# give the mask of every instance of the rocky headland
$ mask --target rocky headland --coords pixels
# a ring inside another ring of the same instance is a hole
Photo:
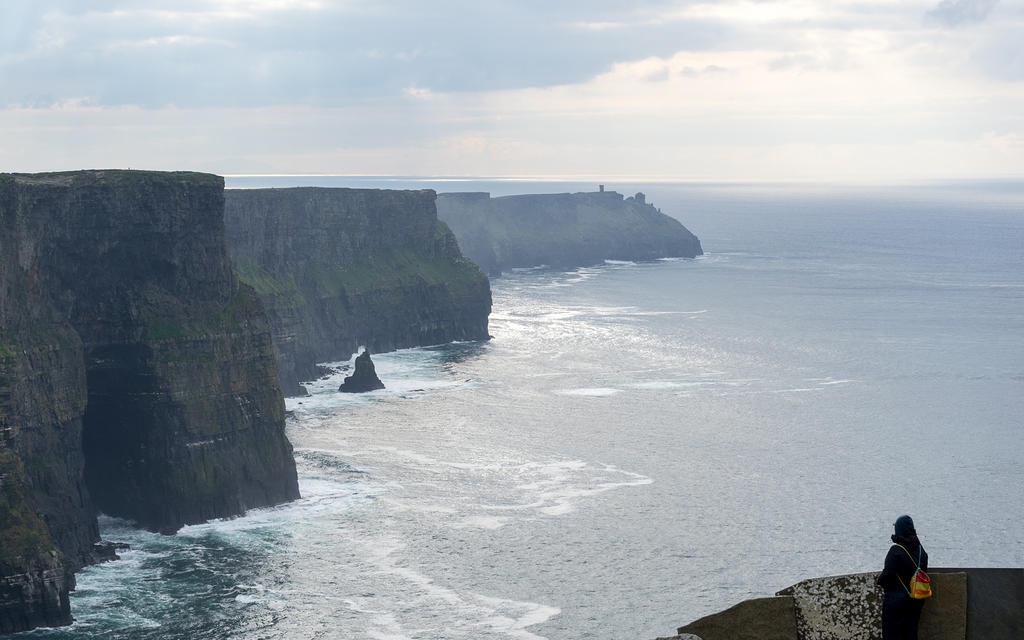
[[[703,254],[699,240],[679,222],[648,203],[643,193],[626,198],[615,191],[603,191],[589,193],[520,195],[492,198],[489,193],[441,193],[437,199],[438,217],[452,227],[463,253],[493,276],[511,268],[547,265],[554,268],[569,268],[598,264],[606,260],[636,261],[672,257],[694,257]]]
[[[153,531],[172,532],[182,526],[294,499],[299,495],[292,449],[284,434],[284,403],[276,375],[270,329],[256,293],[233,275],[224,242],[222,178],[207,174],[128,171],[81,171],[44,174],[0,174],[0,633],[71,622],[67,593],[74,585],[74,570],[111,555],[98,546],[97,510],[132,520]]]
[[[227,190],[225,214],[228,246],[237,274],[258,292],[266,308],[273,333],[282,387],[288,395],[300,394],[300,382],[318,377],[316,362],[347,359],[362,345],[377,353],[402,348],[487,338],[491,298],[488,277],[460,252],[454,234],[438,219],[433,190],[414,191],[302,187],[294,188]]]

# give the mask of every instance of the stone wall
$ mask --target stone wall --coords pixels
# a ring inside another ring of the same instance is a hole
[[[880,640],[882,591],[875,583],[878,572],[806,580],[779,592],[773,597],[745,601],[723,612],[702,618],[678,629],[678,639],[731,640]],[[936,568],[929,571],[935,595],[925,603],[919,629],[920,640],[1019,640],[1024,637],[1024,569],[950,569]]]

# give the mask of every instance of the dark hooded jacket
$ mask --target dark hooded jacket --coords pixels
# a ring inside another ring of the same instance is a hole
[[[920,568],[926,570],[928,565],[928,555],[924,550],[917,536],[913,521],[909,516],[905,515],[898,518],[894,526],[895,533],[891,536],[893,543],[885,559],[883,570],[877,581],[886,592],[895,591],[906,593],[910,580],[918,569],[918,558],[920,558]]]

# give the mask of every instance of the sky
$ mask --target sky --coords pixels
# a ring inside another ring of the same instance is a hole
[[[27,172],[109,167],[197,170],[224,174],[297,174],[514,177],[568,179],[877,182],[1024,177],[1024,0],[150,0],[1,0],[0,5],[0,171]]]

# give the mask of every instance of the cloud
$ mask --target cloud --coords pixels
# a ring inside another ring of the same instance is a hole
[[[664,82],[668,80],[670,76],[669,68],[665,67],[661,67],[660,69],[651,71],[644,76],[644,80],[651,82]]]
[[[151,1],[103,0],[93,3],[57,2],[44,9],[30,0],[4,0],[3,43],[0,47],[0,105],[52,105],[72,96],[88,96],[99,105],[133,104],[153,108],[170,105],[197,107],[290,104],[336,106],[369,99],[402,97],[409,86],[440,92],[465,92],[552,86],[585,81],[621,61],[668,55],[680,49],[699,50],[717,46],[728,33],[727,25],[697,18],[663,25],[650,24],[650,17],[674,4],[674,0],[641,0],[626,7],[608,0],[504,3],[490,2],[395,0],[389,2],[306,0]],[[580,28],[581,16],[594,23],[621,25],[613,29]]]
[[[610,0],[520,0],[516,2],[385,0],[95,0],[91,2],[4,0],[0,25],[0,106],[43,106],[81,97],[96,105],[176,106],[185,108],[302,105],[330,107],[411,97],[408,88],[435,93],[470,93],[581,84],[621,63],[667,57],[683,51],[778,50],[776,68],[843,68],[842,56],[807,54],[808,38],[833,39],[855,31],[899,33],[923,10],[915,3],[910,10],[901,2],[815,2],[808,0],[638,0],[628,3]],[[946,0],[932,10],[946,22],[972,19],[990,11],[995,0]],[[647,78],[655,83],[667,77],[662,69],[654,69]]]
[[[728,71],[728,69],[714,64],[708,64],[703,67],[703,69],[699,69],[689,66],[682,67],[679,71],[680,77],[695,78],[703,74],[710,74],[723,73]]]
[[[17,170],[112,166],[190,167],[226,173],[311,172],[470,174],[579,173],[766,177],[786,172],[790,178],[847,171],[871,174],[943,171],[937,149],[962,157],[972,175],[1017,170],[1024,98],[1023,0],[1005,0],[996,19],[978,22],[995,4],[914,0],[580,0],[436,0],[91,0],[3,0],[0,7],[0,165]],[[929,8],[949,24],[972,24],[970,29],[934,28],[920,19]],[[890,165],[871,159],[874,152],[885,153]],[[772,162],[776,151],[790,164]]]
[[[950,28],[954,28],[982,22],[996,6],[999,0],[943,0],[925,15],[926,22],[935,23]]]
[[[994,34],[977,47],[973,53],[972,58],[973,63],[990,77],[1000,80],[1012,82],[1019,82],[1024,81],[1024,47],[1021,40],[1021,29],[1024,25],[1018,23],[999,27]]]

